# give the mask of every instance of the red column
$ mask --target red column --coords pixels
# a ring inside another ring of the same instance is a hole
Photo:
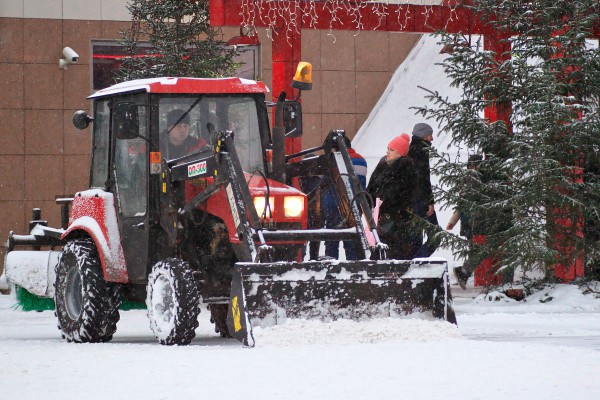
[[[555,273],[555,277],[559,280],[567,282],[574,280],[575,278],[584,276],[585,272],[584,265],[584,254],[574,254],[574,248],[570,243],[571,237],[559,232],[551,239],[557,251],[564,255],[569,256],[566,258],[572,261],[569,263],[557,263],[554,265]],[[580,237],[583,237],[583,217],[581,216],[574,221],[570,218],[560,217],[565,212],[556,208],[553,212],[552,222],[567,231],[574,231],[574,234]],[[572,179],[576,182],[583,182],[582,174],[576,174]]]
[[[295,97],[294,91],[291,85],[297,65],[300,60],[301,54],[301,19],[297,18],[298,33],[294,27],[288,30],[286,25],[278,26],[272,34],[273,39],[272,48],[272,85],[273,101],[276,101],[279,95],[282,91],[286,91],[286,98],[290,99]],[[296,138],[286,138],[285,154],[292,154],[301,151],[301,137]],[[302,261],[302,251],[298,251],[297,261]],[[297,179],[294,179],[293,186],[299,188],[299,183]],[[274,110],[272,116],[272,121],[275,120]]]
[[[561,255],[565,256],[562,260],[569,260],[563,263],[558,262],[554,266],[556,278],[562,281],[571,281],[578,277],[582,277],[585,273],[584,260],[584,254],[576,254],[572,241],[574,237],[583,238],[583,210],[578,214],[573,217],[574,213],[558,208],[548,210],[548,218],[549,224],[553,224],[558,227],[557,231],[551,239],[555,248]],[[571,175],[566,178],[576,183],[583,183],[583,161],[581,156],[579,163],[573,166]],[[570,73],[573,72],[573,67],[568,67],[563,71],[556,71],[557,79],[565,81],[570,79]],[[556,42],[555,45],[559,50],[555,56],[560,58],[564,57],[560,43]],[[555,33],[555,35],[564,35],[570,28],[566,24],[563,29]],[[556,190],[562,190],[558,187]]]
[[[295,26],[288,30],[288,26],[284,26],[276,28],[272,35],[273,39],[272,46],[272,85],[273,101],[276,101],[281,92],[285,91],[288,99],[294,98],[296,94],[291,86],[295,71],[301,56],[301,33],[297,32]],[[301,151],[301,137],[296,138],[286,138],[286,155]],[[301,31],[301,22],[299,18],[297,22],[298,31]]]
[[[483,260],[480,264],[474,271],[474,286],[498,285],[502,284],[502,275],[495,275],[498,268],[497,264],[500,260],[493,256]],[[484,35],[484,51],[491,51],[495,53],[495,59],[499,64],[510,58],[510,45],[498,32],[494,31]],[[510,130],[511,125],[510,120],[512,109],[511,103],[495,103],[484,110],[484,117],[491,123],[498,121],[505,121]],[[478,235],[473,237],[473,243],[483,245],[486,241],[486,235]]]
[[[499,64],[509,59],[510,59],[510,44],[499,33],[494,31],[485,35],[484,38],[484,51],[491,51],[495,53],[495,59]],[[509,103],[498,104],[500,103],[495,103],[484,110],[484,116],[490,123],[502,120],[510,127],[511,125],[510,118],[512,111],[512,105]]]
[[[494,257],[485,258],[474,271],[474,286],[502,285],[503,282],[502,275],[496,275],[497,268],[496,264],[499,260]],[[473,243],[476,245],[484,245],[486,241],[486,235],[473,235]]]

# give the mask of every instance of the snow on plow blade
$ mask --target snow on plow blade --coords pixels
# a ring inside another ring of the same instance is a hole
[[[298,263],[237,263],[234,268],[230,304],[227,321],[230,334],[247,346],[254,346],[252,326],[266,327],[281,323],[287,318],[316,319],[330,321],[342,318],[358,320],[374,318],[396,317],[416,313],[428,313],[434,317],[456,323],[448,281],[447,264],[444,259],[422,259],[407,261],[394,260],[376,261],[314,261]]]

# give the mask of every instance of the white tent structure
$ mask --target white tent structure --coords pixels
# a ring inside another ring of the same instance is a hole
[[[425,120],[423,116],[415,114],[416,110],[410,108],[428,105],[427,92],[419,87],[438,92],[452,101],[460,100],[460,90],[450,86],[450,80],[445,74],[442,67],[438,64],[444,60],[445,54],[440,54],[441,46],[434,35],[422,35],[420,40],[403,63],[397,69],[391,79],[385,91],[358,132],[353,141],[353,147],[366,158],[369,166],[369,172],[373,170],[381,157],[385,155],[387,143],[395,137],[404,132],[410,134],[414,125],[419,122],[428,122],[434,129],[434,146],[441,151],[445,151],[451,138],[437,135],[438,126],[435,120]],[[450,152],[457,151],[449,148]]]

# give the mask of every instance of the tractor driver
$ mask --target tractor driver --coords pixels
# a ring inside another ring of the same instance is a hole
[[[206,141],[202,139],[200,140],[190,136],[190,121],[189,114],[185,114],[184,110],[178,109],[174,109],[167,114],[167,130],[161,139],[161,149],[166,159],[174,159],[182,157],[193,152],[201,147],[206,145]]]

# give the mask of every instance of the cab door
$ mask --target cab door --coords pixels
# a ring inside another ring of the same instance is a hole
[[[146,107],[141,106],[137,108],[139,123],[139,137],[128,139],[122,139],[116,138],[114,143],[114,175],[121,239],[130,281],[140,283],[145,283],[147,274],[149,231],[148,195],[149,181],[149,143],[144,138],[148,138],[148,122]],[[123,101],[140,101],[134,97]]]

